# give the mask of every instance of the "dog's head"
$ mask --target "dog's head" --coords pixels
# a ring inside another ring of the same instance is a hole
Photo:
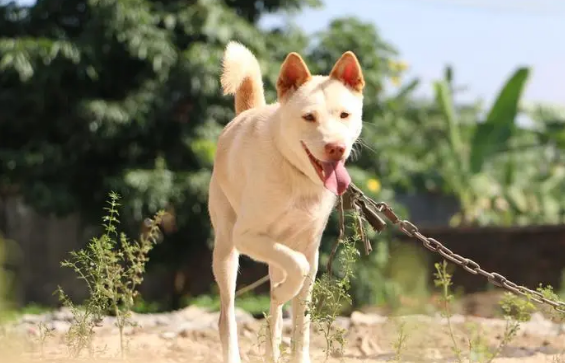
[[[281,123],[280,136],[283,142],[284,152],[293,164],[297,167],[314,182],[324,186],[338,196],[343,194],[352,180],[345,168],[345,162],[351,153],[353,145],[360,135],[362,128],[362,113],[364,80],[359,62],[353,52],[345,52],[335,64],[329,76],[312,76],[302,58],[296,53],[290,53],[282,64],[277,84],[277,90],[281,115]]]

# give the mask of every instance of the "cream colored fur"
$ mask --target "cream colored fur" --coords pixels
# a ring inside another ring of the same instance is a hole
[[[209,193],[209,210],[215,234],[213,258],[213,271],[219,287],[221,302],[219,331],[225,363],[240,363],[234,303],[239,253],[244,254],[258,261],[268,264],[271,283],[271,302],[270,315],[271,339],[267,348],[267,361],[278,361],[282,332],[282,305],[292,300],[293,342],[293,362],[309,363],[309,316],[305,316],[305,305],[310,297],[312,285],[318,266],[318,249],[323,231],[337,197],[324,187],[303,147],[302,142],[318,160],[325,160],[328,154],[324,146],[329,143],[341,143],[345,149],[343,160],[350,156],[352,146],[359,136],[362,128],[362,91],[364,83],[359,63],[353,53],[347,52],[339,59],[329,76],[312,76],[298,54],[290,53],[282,65],[277,85],[278,103],[265,105],[259,64],[251,52],[239,43],[231,42],[225,52],[221,82],[226,95],[235,93],[236,117],[226,126],[219,138]],[[306,115],[314,115],[315,121],[305,119]]]

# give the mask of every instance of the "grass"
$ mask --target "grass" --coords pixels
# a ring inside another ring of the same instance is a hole
[[[270,307],[270,299],[269,295],[256,295],[248,294],[236,298],[235,302],[235,306],[255,316],[259,316],[268,311]],[[191,306],[195,306],[205,308],[212,311],[220,311],[220,300],[218,295],[199,295],[199,296],[192,298],[186,300],[186,305]]]

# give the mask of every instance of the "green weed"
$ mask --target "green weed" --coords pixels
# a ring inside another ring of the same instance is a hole
[[[462,353],[457,343],[451,320],[452,313],[451,312],[451,304],[454,297],[451,293],[450,285],[452,285],[451,276],[448,271],[447,263],[444,259],[441,264],[437,263],[434,265],[436,269],[434,283],[436,287],[441,287],[443,307],[442,314],[447,320],[448,332],[452,342],[452,349],[459,363],[463,363],[462,357]]]
[[[355,243],[360,239],[356,234],[355,238],[339,240],[340,248],[336,261],[339,267],[337,276],[331,275],[327,272],[321,275],[319,279],[314,283],[311,300],[308,305],[307,310],[311,317],[311,321],[316,331],[322,333],[325,339],[326,345],[324,351],[326,355],[326,360],[332,355],[342,355],[345,342],[345,336],[346,330],[342,328],[334,326],[335,321],[342,311],[352,303],[349,291],[354,265],[360,255]]]
[[[507,291],[500,303],[505,321],[505,328],[500,342],[494,350],[490,349],[481,332],[475,326],[472,330],[472,335],[469,341],[469,362],[478,362],[491,363],[511,341],[516,335],[520,327],[520,323],[529,320],[536,307],[531,301],[529,297],[523,298],[517,296]],[[436,271],[435,276],[435,285],[442,288],[442,293],[443,307],[442,314],[447,320],[448,333],[452,341],[452,349],[456,356],[458,362],[463,363],[463,356],[462,351],[458,346],[451,321],[451,305],[453,298],[450,289],[452,276],[447,272],[447,263],[445,260],[440,263],[435,264]]]
[[[48,327],[42,322],[41,321],[38,325],[38,333],[37,342],[39,346],[40,352],[40,354],[42,358],[45,356],[44,353],[45,342],[48,337],[52,336],[52,330]]]
[[[119,196],[115,193],[110,193],[106,214],[103,218],[104,233],[99,237],[93,238],[84,249],[71,252],[71,258],[62,262],[61,266],[73,269],[80,279],[86,283],[89,295],[81,306],[76,306],[60,287],[57,291],[63,304],[71,309],[73,316],[73,321],[66,337],[70,353],[74,357],[78,356],[86,348],[92,354],[92,337],[94,329],[106,313],[114,314],[119,332],[120,346],[120,353],[123,358],[125,351],[124,328],[132,323],[130,318],[135,299],[138,295],[137,288],[142,283],[145,270],[145,265],[148,260],[148,254],[156,242],[160,232],[158,227],[163,216],[163,212],[157,213],[152,222],[149,232],[141,236],[139,241],[130,241],[124,233],[119,233],[117,227],[119,223]]]
[[[490,353],[490,357],[485,361],[488,363],[492,362],[516,335],[520,327],[520,323],[528,321],[530,319],[531,315],[536,309],[535,305],[531,301],[529,297],[523,298],[517,296],[507,291],[500,303],[505,321],[505,329],[501,341],[494,351]]]
[[[400,363],[402,359],[402,352],[405,347],[408,336],[406,329],[406,321],[401,319],[399,323],[397,328],[398,332],[397,337],[393,345],[394,349],[394,358],[395,362]]]
[[[235,300],[235,306],[253,315],[259,315],[269,311],[270,305],[270,298],[269,294],[261,295],[246,294],[238,297]],[[220,300],[218,295],[200,295],[186,300],[186,306],[196,306],[205,308],[212,311],[220,311]]]

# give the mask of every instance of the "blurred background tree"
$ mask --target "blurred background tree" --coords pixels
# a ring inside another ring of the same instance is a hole
[[[143,218],[164,207],[176,217],[169,227],[166,243],[157,246],[152,257],[153,268],[162,268],[175,276],[211,246],[211,233],[206,205],[208,184],[218,132],[233,117],[232,98],[222,96],[219,82],[221,57],[228,40],[237,39],[257,54],[263,70],[268,101],[275,101],[275,82],[281,62],[289,51],[301,52],[313,73],[326,74],[345,49],[355,51],[363,65],[366,82],[363,134],[350,167],[353,180],[371,196],[391,203],[405,217],[409,211],[396,199],[397,194],[429,194],[453,197],[460,204],[461,216],[455,216],[453,223],[514,225],[519,223],[563,223],[565,172],[561,152],[565,146],[564,111],[538,104],[520,108],[521,94],[528,75],[527,69],[517,70],[517,78],[509,81],[488,115],[480,102],[462,104],[455,100],[460,88],[453,83],[453,70],[448,66],[444,78],[431,85],[422,85],[418,79],[403,79],[408,65],[373,24],[349,17],[334,19],[327,28],[311,37],[291,22],[270,30],[257,27],[262,15],[272,12],[295,12],[322,4],[316,0],[55,0],[38,0],[34,6],[20,6],[12,1],[0,4],[0,195],[17,194],[39,212],[61,216],[79,211],[89,223],[97,223],[107,194],[111,189],[121,194],[129,230],[136,231]],[[389,286],[382,272],[387,268],[390,237],[372,238],[376,250],[360,264],[355,290],[357,302],[379,302],[399,287]],[[326,254],[338,231],[333,215],[322,245]],[[188,288],[186,281],[175,288],[168,303],[175,308]],[[418,99],[413,94],[418,87],[435,87],[436,99]],[[530,128],[517,127],[522,112],[534,120]],[[385,286],[379,293],[372,290],[374,285]]]

